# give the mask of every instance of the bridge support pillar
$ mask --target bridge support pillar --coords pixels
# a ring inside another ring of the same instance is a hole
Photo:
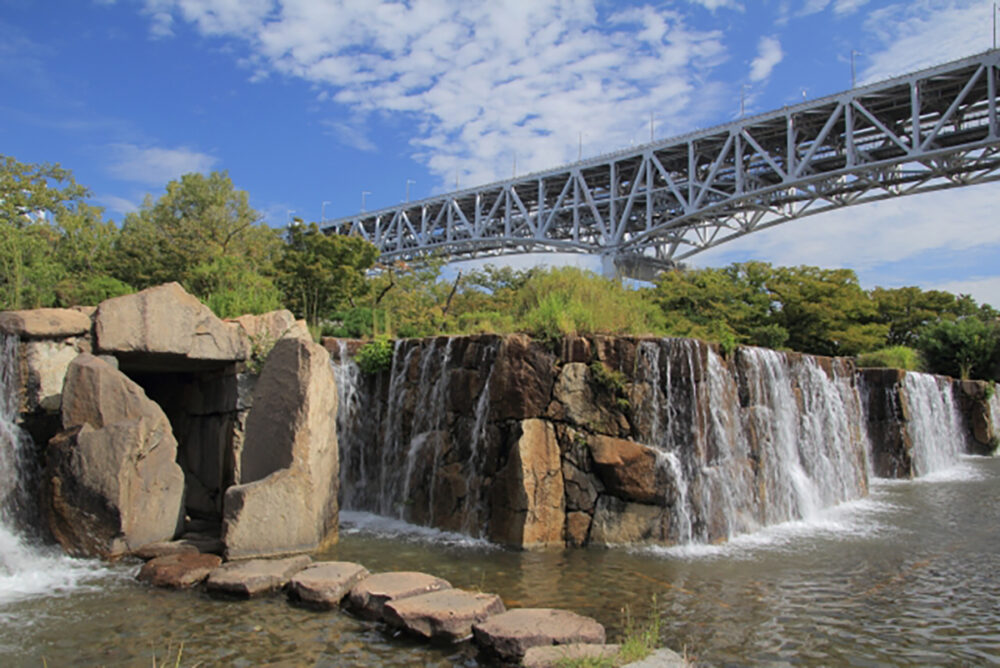
[[[602,273],[606,278],[613,279],[628,278],[639,281],[654,282],[660,273],[681,267],[682,265],[669,260],[662,260],[638,254],[621,254],[607,253],[602,255]]]

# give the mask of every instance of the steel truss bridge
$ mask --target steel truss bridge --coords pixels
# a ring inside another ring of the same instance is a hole
[[[323,226],[328,233],[360,235],[376,245],[384,262],[436,255],[460,259],[528,252],[579,252],[602,255],[606,269],[642,278],[695,254],[756,231],[825,211],[889,198],[1000,180],[1000,141],[997,104],[1000,51],[994,51],[707,129],[528,175],[332,221]]]

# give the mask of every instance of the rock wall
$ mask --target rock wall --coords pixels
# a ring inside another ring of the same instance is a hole
[[[47,309],[0,313],[0,333],[16,337],[18,405],[21,422],[33,436],[37,459],[45,469],[42,504],[52,533],[69,552],[113,558],[149,542],[170,539],[183,530],[185,517],[200,527],[222,528],[226,490],[247,481],[242,474],[244,439],[257,371],[246,365],[251,356],[262,356],[278,341],[308,339],[308,330],[286,310],[224,322],[175,282],[103,302],[95,309]],[[313,345],[314,365],[327,374],[326,388],[315,391],[326,399],[310,404],[308,396],[300,403],[327,420],[285,447],[296,467],[327,476],[321,493],[316,491],[313,516],[302,520],[325,541],[336,538],[337,451],[332,423],[336,414],[335,392],[326,352]],[[234,552],[261,553],[278,550],[273,540],[261,536],[259,544],[243,536]],[[265,524],[267,509],[241,500],[241,524]],[[262,412],[258,424],[299,422],[295,411]],[[116,400],[128,414],[106,424],[93,416],[110,410]],[[320,539],[287,542],[280,550],[288,552],[316,547]],[[78,367],[102,379],[88,384],[75,382]],[[297,498],[301,489],[293,486],[288,493]],[[305,369],[292,366],[292,378]]]
[[[946,403],[923,410],[935,414],[962,451],[976,450],[964,433],[978,429],[977,443],[994,443],[989,397],[979,385],[964,387],[964,403],[952,399],[951,382],[892,370],[856,371],[851,361],[741,347],[726,359],[714,347],[695,340],[618,337],[569,338],[553,346],[515,334],[397,341],[391,369],[371,376],[362,375],[349,360],[358,345],[348,341],[326,340],[335,360],[341,393],[339,427],[341,445],[343,506],[478,536],[506,545],[533,547],[592,544],[714,542],[770,524],[805,517],[825,507],[866,495],[870,476],[911,477],[934,465],[919,443],[934,441],[919,432],[927,425],[907,420],[906,394],[925,397],[931,384]]]

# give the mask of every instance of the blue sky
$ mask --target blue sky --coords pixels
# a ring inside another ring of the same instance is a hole
[[[610,2],[598,0],[415,0],[400,2],[338,0],[0,0],[0,152],[27,162],[59,162],[93,191],[93,200],[117,220],[185,171],[226,170],[273,226],[283,226],[292,215],[315,221],[357,213],[364,193],[368,210],[403,201],[409,181],[411,199],[507,177],[553,166],[576,159],[581,141],[584,157],[648,141],[651,112],[657,139],[737,118],[742,90],[747,114],[843,90],[850,85],[852,49],[860,84],[990,49],[992,0],[681,0],[662,2]],[[1000,307],[1000,229],[995,216],[999,183],[851,208],[780,226],[692,258],[695,265],[721,265],[750,259],[856,269],[865,287],[910,285],[964,292]]]

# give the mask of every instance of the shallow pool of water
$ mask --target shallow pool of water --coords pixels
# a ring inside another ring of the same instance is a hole
[[[366,515],[345,514],[341,542],[324,557],[359,561],[374,571],[402,569],[427,570],[460,586],[498,592],[509,606],[557,606],[594,616],[608,627],[611,640],[620,635],[624,609],[641,619],[652,613],[660,615],[662,643],[710,665],[983,665],[1000,661],[1000,459],[964,458],[959,466],[918,482],[876,482],[870,498],[836,508],[813,520],[779,526],[724,545],[666,549],[650,548],[587,549],[533,553],[507,551],[456,536],[399,525]],[[132,581],[136,564],[105,568],[85,561],[74,566],[81,571],[56,594],[10,596],[0,604],[0,655],[4,666],[116,666],[149,665],[154,654],[160,662],[183,644],[183,665],[283,665],[350,666],[475,665],[466,647],[430,648],[406,639],[387,636],[377,627],[341,613],[317,613],[288,606],[281,598],[246,602],[217,601],[201,593],[151,590]]]

